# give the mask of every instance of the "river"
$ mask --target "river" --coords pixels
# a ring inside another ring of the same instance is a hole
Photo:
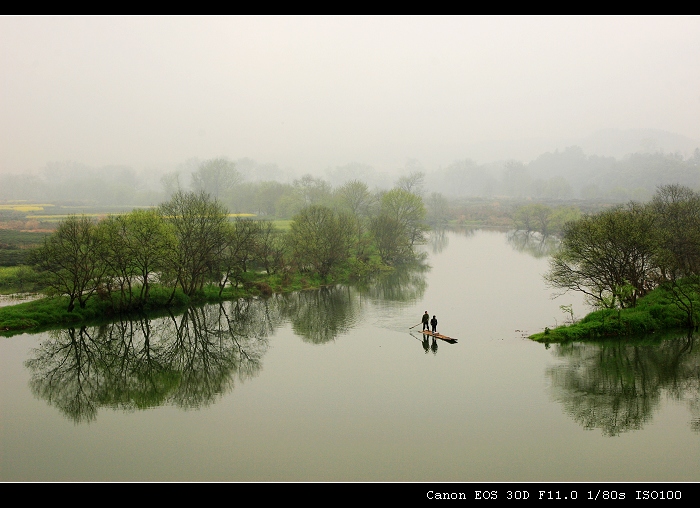
[[[2,447],[0,481],[64,481],[495,482],[700,481],[700,352],[697,336],[675,336],[598,344],[543,345],[528,340],[528,335],[567,321],[565,306],[579,319],[589,311],[580,294],[569,294],[554,298],[541,277],[547,268],[547,244],[499,231],[467,230],[435,233],[425,247],[425,266],[400,272],[366,287],[338,287],[192,309],[184,314],[0,339],[0,387]],[[438,318],[438,330],[457,342],[423,340],[416,326],[425,310]]]

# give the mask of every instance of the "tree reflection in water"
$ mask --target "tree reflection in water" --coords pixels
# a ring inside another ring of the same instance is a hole
[[[280,324],[280,315],[264,301],[232,301],[224,304],[190,308],[181,315],[155,319],[144,318],[118,321],[98,327],[73,328],[53,331],[26,363],[31,373],[30,387],[35,395],[46,400],[76,422],[94,421],[99,407],[112,407],[124,410],[133,410],[169,404],[184,408],[197,408],[211,404],[219,397],[233,388],[234,380],[244,381],[257,375],[262,366],[262,357],[269,347],[267,338]]]
[[[664,394],[674,400],[685,401],[692,415],[690,425],[695,432],[700,432],[700,354],[698,350],[699,341],[697,336],[690,335],[663,340],[656,339],[651,343],[614,342],[596,343],[576,343],[556,346],[553,352],[567,363],[548,369],[547,374],[551,381],[555,399],[563,405],[567,414],[587,429],[601,429],[604,435],[614,436],[627,431],[641,429],[652,417]]]
[[[387,304],[393,306],[398,303],[409,305],[421,300],[427,287],[426,273],[431,269],[424,259],[420,259],[409,265],[398,267],[391,271],[373,279],[370,285],[360,288],[361,296],[369,298],[378,305]]]
[[[430,246],[432,254],[438,254],[444,251],[448,247],[449,243],[449,239],[446,228],[435,228],[430,231],[428,238],[428,245]]]
[[[421,297],[426,288],[425,273],[428,269],[423,261],[409,267],[399,268],[379,278],[364,290],[345,286],[336,286],[261,299],[249,299],[191,308],[179,315],[156,318],[131,318],[93,327],[73,328],[51,331],[25,364],[31,373],[30,388],[36,396],[47,401],[77,423],[94,421],[100,407],[110,407],[130,411],[170,404],[183,408],[197,408],[209,405],[234,388],[235,381],[244,381],[257,375],[262,370],[262,359],[269,346],[268,337],[287,321],[291,322],[294,332],[305,341],[316,344],[326,343],[347,332],[359,322],[363,294],[378,301],[412,302]]]
[[[359,302],[351,287],[344,286],[328,286],[319,290],[296,292],[283,298],[283,313],[291,322],[294,332],[307,342],[321,344],[334,340],[337,336],[349,332],[356,324],[359,318]]]
[[[558,238],[552,235],[543,236],[539,233],[520,230],[514,230],[507,233],[507,240],[511,247],[517,251],[529,254],[535,258],[541,258],[550,256],[556,252],[559,247],[559,242]]]

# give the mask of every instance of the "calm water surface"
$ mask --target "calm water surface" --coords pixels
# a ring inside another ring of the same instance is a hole
[[[674,337],[662,342],[555,345],[549,347],[529,341],[527,335],[566,321],[561,305],[571,305],[576,318],[589,312],[579,295],[567,295],[553,300],[541,277],[547,268],[546,246],[501,232],[479,231],[434,234],[426,248],[428,268],[397,274],[368,288],[336,288],[193,309],[183,315],[0,339],[0,389],[2,446],[0,480],[140,481],[145,480],[264,481],[700,481],[700,345],[695,337]],[[425,310],[439,319],[439,332],[458,339],[457,343],[425,342],[408,328],[418,323]]]

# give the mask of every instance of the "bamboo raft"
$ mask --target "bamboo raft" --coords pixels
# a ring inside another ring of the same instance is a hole
[[[425,335],[427,335],[444,340],[448,342],[453,343],[457,342],[457,339],[446,336],[436,332],[433,332],[428,330],[424,330],[421,332]]]

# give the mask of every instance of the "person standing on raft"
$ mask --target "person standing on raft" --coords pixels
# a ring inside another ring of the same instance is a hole
[[[433,317],[430,321],[431,326],[432,328],[432,332],[435,333],[437,333],[436,332],[438,321],[435,315],[433,315]]]
[[[430,318],[427,309],[422,317],[422,321],[423,329],[424,331],[429,329],[429,322]]]

